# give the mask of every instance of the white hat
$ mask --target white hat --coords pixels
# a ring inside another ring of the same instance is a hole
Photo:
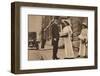
[[[81,23],[85,26],[88,26],[86,22]]]
[[[63,23],[68,22],[71,27],[71,23],[70,19],[63,19],[62,21]]]

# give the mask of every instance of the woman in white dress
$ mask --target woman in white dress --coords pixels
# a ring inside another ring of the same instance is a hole
[[[79,56],[77,57],[87,57],[87,48],[88,36],[87,35],[88,31],[86,23],[83,23],[82,26],[81,34],[79,35],[80,43],[79,52]]]
[[[68,21],[64,21],[62,25],[64,25],[64,27],[62,31],[61,37],[65,38],[64,39],[65,51],[65,56],[67,56],[63,59],[71,59],[75,58],[73,50],[71,38],[72,35],[72,31],[71,26]]]

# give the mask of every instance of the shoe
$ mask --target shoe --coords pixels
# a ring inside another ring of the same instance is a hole
[[[58,57],[52,59],[55,60],[56,60],[61,58],[56,58]]]
[[[84,56],[84,58],[88,58],[88,56]]]
[[[81,56],[81,58],[89,58],[86,56]]]
[[[75,58],[79,58],[81,56],[79,55]]]
[[[73,58],[63,58],[66,59],[75,59]]]

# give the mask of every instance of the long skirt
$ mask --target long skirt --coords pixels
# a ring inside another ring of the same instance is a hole
[[[80,46],[79,51],[79,55],[83,57],[84,55],[85,57],[87,53],[87,49],[85,43],[84,45],[80,39]]]
[[[74,54],[72,45],[71,38],[69,37],[65,38],[64,38],[65,50],[65,54],[66,58],[74,58],[75,57]]]

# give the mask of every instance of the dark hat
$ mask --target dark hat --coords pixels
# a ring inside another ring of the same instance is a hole
[[[64,23],[67,23],[65,24],[70,25],[68,21],[64,21]]]
[[[62,20],[62,24],[64,24],[67,25],[65,24],[70,25],[69,22],[64,20],[63,22]]]

